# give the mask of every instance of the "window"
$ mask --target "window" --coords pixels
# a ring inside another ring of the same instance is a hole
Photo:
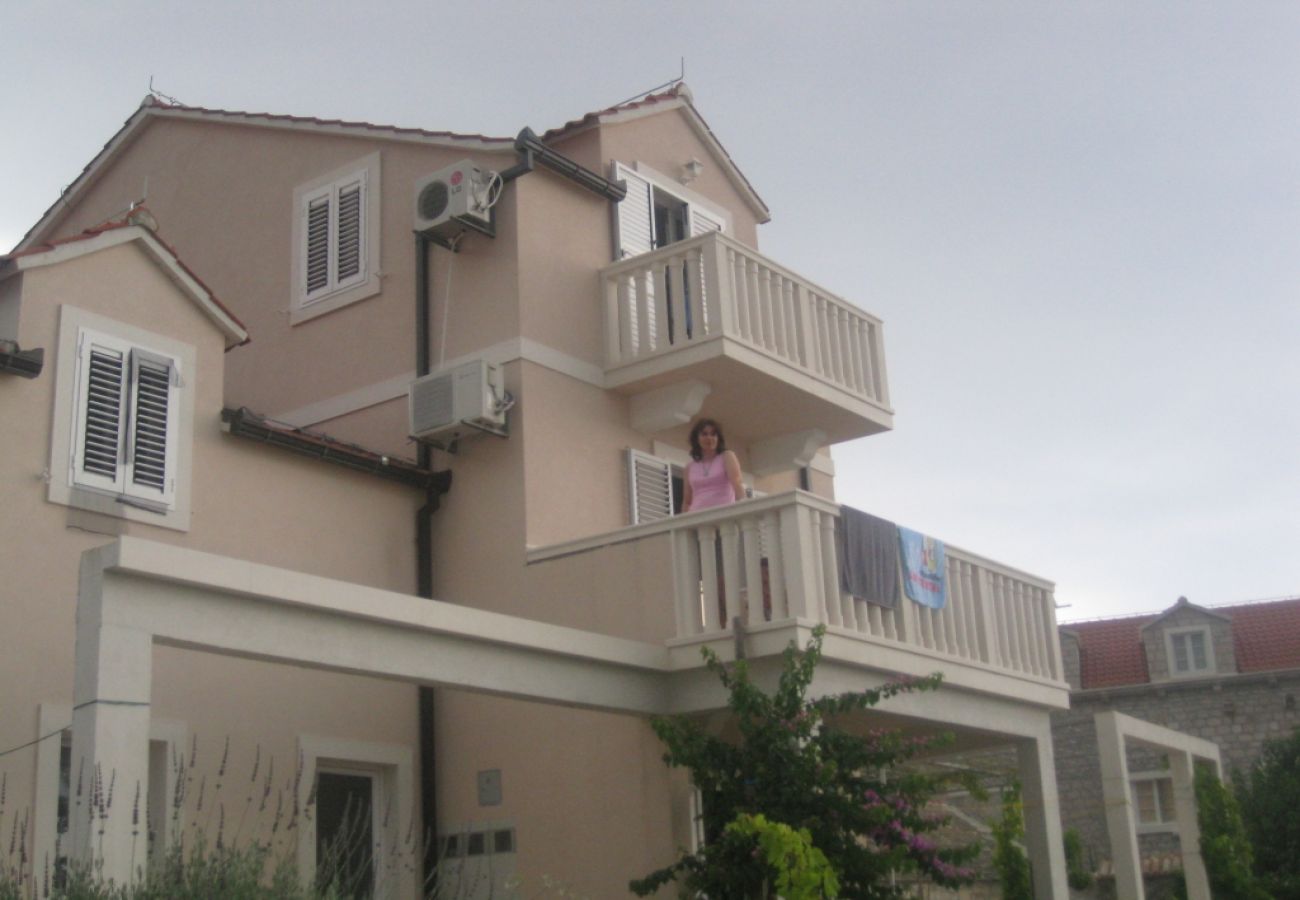
[[[1208,630],[1203,628],[1166,631],[1166,642],[1169,664],[1170,677],[1190,676],[1214,672],[1211,642]]]
[[[1165,773],[1143,773],[1133,777],[1130,782],[1138,829],[1145,832],[1174,830],[1176,821],[1172,778]]]
[[[379,154],[373,155],[300,187],[295,191],[293,292],[291,321],[296,323],[378,293],[379,192]]]
[[[628,449],[628,462],[630,522],[636,524],[658,520],[672,516],[680,509],[681,497],[681,474],[675,474],[670,461],[633,449]]]
[[[640,163],[634,168],[615,162],[613,177],[626,183],[627,195],[617,206],[616,260],[637,255],[710,231],[729,231],[725,213],[710,207],[702,198]]]
[[[182,374],[177,359],[89,329],[80,329],[77,344],[77,381],[71,479],[75,485],[120,495],[122,500],[149,508],[167,508],[174,502],[176,478],[176,411]]]
[[[373,896],[375,851],[374,846],[377,778],[373,772],[320,769],[317,776],[316,849],[318,887],[325,891],[334,890],[333,895],[350,900],[365,900]]]
[[[181,530],[189,525],[189,473],[192,443],[195,350],[189,345],[66,305],[61,312],[48,500],[77,508]]]
[[[304,809],[314,803],[312,824],[298,832],[298,861],[300,872],[315,872],[318,885],[335,887],[339,897],[351,900],[374,897],[415,895],[414,874],[418,857],[411,829],[414,820],[412,755],[409,747],[304,735],[299,740],[303,770],[298,801]]]

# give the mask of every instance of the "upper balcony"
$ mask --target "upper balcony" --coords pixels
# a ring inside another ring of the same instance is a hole
[[[1057,637],[1052,583],[946,544],[947,603],[941,610],[919,606],[900,594],[891,608],[866,602],[841,592],[835,535],[839,506],[815,495],[796,491],[623,528],[611,533],[528,550],[533,596],[563,598],[554,608],[537,608],[540,617],[563,619],[563,624],[635,639],[666,642],[675,668],[698,665],[700,645],[710,645],[727,655],[738,624],[756,656],[777,654],[798,631],[820,624],[828,627],[827,653],[881,672],[919,677],[942,670],[946,685],[1050,708],[1065,708],[1068,694]]]
[[[730,432],[750,441],[818,429],[830,444],[888,430],[893,426],[887,384],[881,321],[721,233],[711,232],[606,266],[600,273],[605,308],[606,382],[610,387],[629,394],[643,394],[680,382],[702,382],[710,387],[700,412],[724,419]]]

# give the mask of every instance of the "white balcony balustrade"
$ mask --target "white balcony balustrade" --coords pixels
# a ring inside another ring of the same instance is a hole
[[[601,270],[606,332],[606,378],[611,387],[646,385],[665,374],[728,356],[855,415],[864,421],[839,427],[849,436],[859,436],[892,427],[880,320],[719,232],[711,232],[644,254],[620,261]]]
[[[948,659],[974,668],[1057,684],[1063,680],[1051,583],[948,545],[946,549],[948,589],[946,607],[935,611],[900,596],[892,608],[856,599],[840,591],[835,531],[840,507],[814,495],[797,491],[626,528],[611,534],[530,551],[530,560],[544,566],[592,565],[591,555],[632,552],[627,545],[648,542],[644,552],[671,556],[671,581],[642,582],[642,596],[626,597],[631,584],[619,585],[623,597],[636,604],[673,604],[676,640],[694,641],[730,632],[737,617],[749,633],[777,628],[780,623],[824,624],[835,634],[924,656],[917,671],[932,671]]]

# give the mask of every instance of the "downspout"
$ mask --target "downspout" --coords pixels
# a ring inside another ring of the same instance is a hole
[[[423,862],[424,896],[436,893],[438,872],[435,720],[435,697],[433,688],[421,685],[418,689],[418,715],[421,816],[427,839],[434,843],[425,849]],[[542,165],[583,188],[617,203],[626,197],[626,184],[611,181],[546,147],[530,128],[524,128],[516,138],[515,148],[520,160],[516,165],[498,174],[505,183],[533,171],[536,165]],[[429,322],[431,303],[430,255],[432,240],[423,233],[416,235],[416,316],[415,329],[417,378],[431,373]],[[430,488],[416,518],[417,564],[417,595],[432,600],[432,518],[439,506],[440,489]],[[432,447],[420,442],[418,450],[418,462],[421,469],[432,471]]]
[[[418,688],[418,730],[420,773],[420,806],[426,844],[423,848],[423,897],[436,888],[438,863],[435,716],[435,698],[433,687],[422,685]],[[430,304],[430,241],[426,235],[417,233],[415,242],[416,262],[416,377],[430,373],[429,332]],[[440,492],[431,488],[426,493],[425,503],[416,514],[417,595],[432,600],[432,518],[439,505]],[[432,447],[421,442],[418,446],[418,460],[420,467],[427,470],[432,468]]]

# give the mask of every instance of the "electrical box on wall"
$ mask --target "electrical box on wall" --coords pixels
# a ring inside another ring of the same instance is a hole
[[[483,432],[504,436],[506,432],[506,412],[513,403],[504,388],[501,368],[480,358],[421,377],[412,383],[408,394],[410,435],[417,440],[446,445],[461,438]]]

